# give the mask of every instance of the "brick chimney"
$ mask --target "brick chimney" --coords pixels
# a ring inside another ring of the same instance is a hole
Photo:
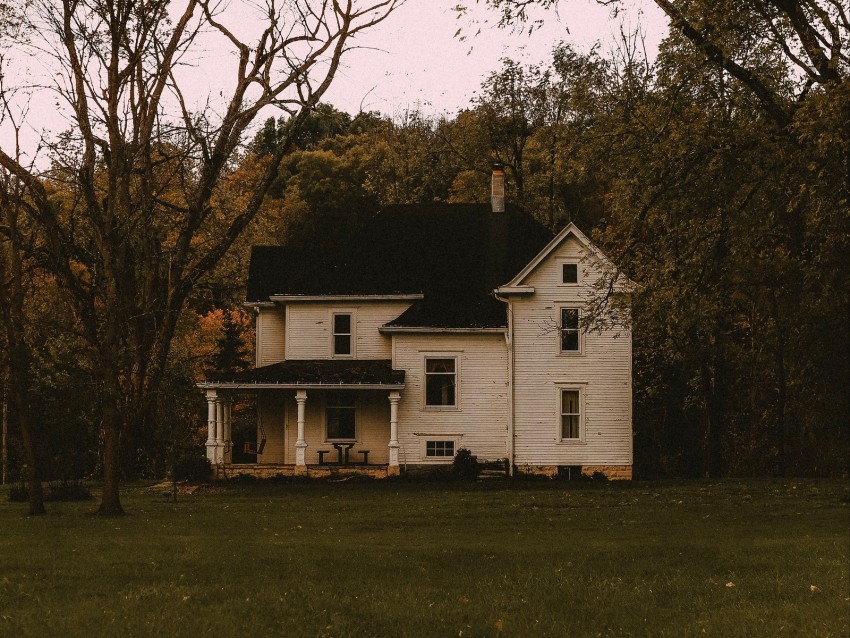
[[[491,200],[492,212],[505,212],[505,174],[503,165],[495,162],[492,166],[491,187]]]

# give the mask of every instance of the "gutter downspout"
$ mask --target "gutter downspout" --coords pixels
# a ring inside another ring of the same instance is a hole
[[[508,414],[507,437],[508,473],[510,477],[514,477],[514,462],[515,452],[514,445],[515,441],[514,426],[514,357],[513,334],[513,322],[512,305],[509,299],[494,293],[496,299],[507,304],[507,310],[508,324],[505,336],[507,348],[508,360],[507,364],[508,370]]]

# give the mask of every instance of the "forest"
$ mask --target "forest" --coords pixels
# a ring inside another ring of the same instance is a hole
[[[205,405],[195,384],[209,375],[235,372],[252,365],[251,315],[241,305],[251,244],[334,245],[386,204],[488,202],[491,165],[497,161],[507,168],[508,199],[555,232],[572,220],[637,284],[632,294],[635,477],[847,476],[850,433],[850,24],[845,6],[838,0],[658,1],[671,25],[656,58],[647,54],[640,31],[622,31],[615,46],[582,51],[563,43],[535,65],[504,58],[460,113],[436,116],[414,110],[390,116],[374,112],[345,113],[321,100],[335,67],[316,79],[312,61],[344,54],[345,40],[360,28],[375,28],[396,3],[376,2],[357,12],[329,2],[319,12],[298,14],[312,47],[288,54],[290,76],[272,75],[273,59],[296,45],[292,23],[272,22],[254,45],[240,41],[204,1],[190,2],[184,16],[170,19],[161,0],[38,2],[40,29],[52,28],[54,52],[69,81],[61,88],[76,124],[46,148],[48,166],[24,163],[22,149],[0,148],[0,368],[8,433],[7,481],[29,481],[31,511],[38,511],[36,483],[104,477],[103,513],[119,512],[118,481],[165,475],[179,456],[203,445]],[[175,89],[171,65],[201,24],[219,31],[242,55],[237,86],[229,101],[208,112],[193,112]],[[0,1],[0,44],[32,40],[32,19]],[[526,7],[557,3],[489,0],[508,28],[524,28]],[[13,88],[0,83],[3,122],[20,130],[24,115],[14,107]],[[168,86],[179,115],[157,102]]]

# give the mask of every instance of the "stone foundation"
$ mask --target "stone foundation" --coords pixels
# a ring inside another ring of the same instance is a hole
[[[590,477],[596,472],[601,472],[610,480],[632,480],[632,465],[582,465],[580,474]],[[559,476],[559,466],[545,465],[541,466],[521,465],[516,465],[514,471],[518,474],[530,476],[542,476],[552,478]]]
[[[542,466],[518,465],[514,467],[516,473],[531,476],[542,476],[552,478],[556,477],[558,474],[558,466]]]
[[[232,464],[213,466],[214,479],[234,478],[240,475],[247,475],[262,479],[280,476],[305,476],[309,478],[328,478],[344,476],[367,476],[377,479],[383,479],[389,476],[399,476],[400,468],[380,465],[370,466],[307,466],[306,468],[293,465],[270,464]],[[580,467],[582,475],[590,477],[596,472],[601,472],[610,480],[632,480],[632,465],[585,465]],[[532,466],[528,465],[516,465],[515,470],[516,475],[539,476],[554,478],[559,476],[559,466],[555,465]],[[452,465],[421,465],[409,467],[407,473],[413,475],[426,475],[442,472],[446,473],[451,472]]]
[[[240,475],[252,476],[259,479],[264,479],[282,476],[303,476],[309,478],[326,478],[342,476],[367,476],[377,479],[384,479],[389,475],[387,466],[313,466],[299,467],[294,465],[270,464],[230,464],[223,466],[213,466],[214,479],[236,478]]]
[[[601,472],[610,480],[632,480],[632,465],[586,465],[582,467],[582,474],[586,476],[591,476],[595,472]]]

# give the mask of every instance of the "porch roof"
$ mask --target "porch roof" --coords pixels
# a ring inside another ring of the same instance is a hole
[[[265,387],[286,388],[307,388],[344,387],[350,389],[362,389],[403,388],[405,372],[401,370],[394,370],[390,360],[288,360],[235,374],[227,380],[208,380],[198,385],[205,388],[261,388]]]

